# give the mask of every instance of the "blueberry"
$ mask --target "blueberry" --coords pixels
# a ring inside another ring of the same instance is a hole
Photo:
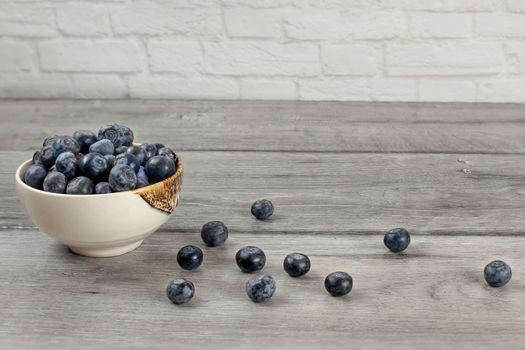
[[[157,149],[155,145],[154,144],[144,143],[145,144],[141,144],[139,147],[145,151],[146,155],[146,159],[148,160],[153,157],[157,155]]]
[[[80,176],[73,179],[67,184],[66,191],[67,194],[78,195],[84,195],[91,194],[93,193],[94,185],[92,181],[88,177],[82,176]]]
[[[114,147],[118,147],[122,145],[120,144],[119,139],[119,133],[120,127],[117,123],[114,123],[110,124],[106,124],[102,126],[100,128],[97,136],[98,140],[107,139],[113,143]]]
[[[71,178],[75,177],[78,169],[77,160],[76,155],[71,152],[64,152],[59,155],[56,160],[55,165],[57,171],[63,173],[67,178]]]
[[[113,155],[114,153],[115,148],[113,144],[110,140],[104,139],[102,139],[92,144],[89,148],[89,152],[94,152],[99,153],[103,155]]]
[[[106,158],[102,154],[96,153],[88,153],[82,157],[79,163],[79,167],[83,174],[91,179],[95,180],[99,178],[108,171],[108,164]]]
[[[490,286],[495,287],[499,287],[503,286],[508,283],[511,279],[512,275],[512,271],[510,266],[504,262],[499,260],[491,262],[487,264],[484,270],[484,276],[486,281]]]
[[[126,146],[128,147],[132,145],[134,139],[134,135],[132,131],[132,130],[125,126],[120,126],[118,133],[118,140],[116,148],[117,147],[122,146]]]
[[[104,157],[106,160],[108,164],[108,169],[111,169],[116,163],[116,157],[113,155],[111,155],[107,154],[109,155],[104,155]]]
[[[169,300],[175,304],[181,304],[185,303],[189,301],[193,298],[195,289],[193,283],[183,278],[177,278],[170,282],[167,287],[166,292]]]
[[[145,172],[145,170],[143,166],[140,166],[139,170],[137,173],[137,188],[141,188],[149,185],[149,181]]]
[[[271,299],[274,294],[276,290],[276,283],[272,276],[264,275],[257,275],[250,278],[246,281],[246,292],[248,296],[253,302],[260,303],[266,302]]]
[[[104,194],[111,193],[113,192],[109,183],[107,182],[100,182],[96,184],[95,189],[95,193],[98,194]]]
[[[337,297],[343,296],[347,294],[352,290],[353,284],[353,280],[351,276],[345,272],[338,271],[330,274],[325,278],[324,284],[326,289],[332,296]]]
[[[80,149],[79,145],[75,139],[69,136],[58,136],[55,140],[52,145],[52,147],[55,151],[57,156],[62,153],[67,152],[71,152],[75,154],[77,154],[78,153]]]
[[[298,277],[303,275],[310,271],[311,264],[310,259],[306,255],[299,253],[293,253],[286,256],[283,263],[283,267],[286,272],[292,277]]]
[[[89,152],[89,147],[93,144],[98,141],[98,139],[96,134],[90,131],[86,130],[78,130],[73,133],[73,137],[77,142],[79,145],[80,152],[85,154]]]
[[[177,257],[177,262],[183,269],[188,270],[193,270],[198,268],[202,264],[203,258],[203,254],[202,250],[198,247],[191,245],[187,245],[179,250]]]
[[[396,228],[387,232],[384,237],[384,243],[387,248],[393,252],[396,253],[403,251],[409,246],[410,242],[410,234],[406,229],[402,228]]]
[[[39,151],[35,151],[32,158],[32,164],[43,165],[42,160],[42,153]]]
[[[268,218],[273,214],[274,208],[272,202],[268,200],[264,199],[260,200],[258,200],[253,203],[251,208],[251,212],[254,217],[259,220],[264,220]]]
[[[201,237],[203,241],[207,246],[212,247],[220,246],[227,240],[228,236],[228,229],[224,223],[220,221],[211,221],[205,224],[204,224],[201,230]]]
[[[112,168],[109,175],[109,182],[112,190],[118,192],[132,190],[136,188],[137,180],[136,174],[134,170],[130,166],[122,164],[118,164]]]
[[[58,136],[55,135],[55,136],[48,137],[44,139],[42,147],[51,146],[53,144],[58,137]]]
[[[24,172],[24,181],[27,185],[36,189],[43,190],[43,183],[45,178],[47,174],[47,170],[43,166],[39,165],[32,165]]]
[[[128,165],[137,173],[139,170],[141,165],[139,159],[135,156],[131,154],[127,153],[123,153],[116,156],[116,161],[115,165]]]
[[[51,146],[46,146],[42,148],[40,160],[43,165],[48,168],[54,165],[55,162],[57,157],[57,153],[53,147]]]
[[[171,149],[167,147],[163,147],[163,148],[158,149],[157,155],[162,156],[166,156],[170,158],[175,162],[176,160],[176,155]]]
[[[138,146],[131,146],[127,148],[126,152],[135,156],[139,160],[141,165],[145,165],[147,161],[147,156],[146,151],[142,148]]]
[[[235,256],[236,262],[242,272],[249,273],[257,272],[263,269],[266,261],[266,257],[264,252],[260,248],[253,246],[248,246],[240,249]]]
[[[43,182],[43,187],[44,191],[49,192],[62,194],[66,192],[67,178],[63,173],[56,171],[48,173]]]
[[[163,156],[154,156],[147,161],[145,168],[147,176],[151,183],[155,183],[163,180],[171,176],[175,173],[175,165],[174,161],[167,157]]]
[[[155,145],[157,149],[158,150],[165,147],[164,144],[159,143],[155,143]]]
[[[127,146],[120,146],[116,148],[115,149],[115,155],[121,154],[126,152],[128,148]]]

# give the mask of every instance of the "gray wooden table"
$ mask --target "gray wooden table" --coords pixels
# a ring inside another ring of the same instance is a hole
[[[0,103],[0,260],[0,345],[1,349],[114,348],[324,348],[524,348],[525,342],[525,106],[509,105],[189,101],[6,101]],[[118,121],[136,130],[136,140],[169,143],[184,159],[186,166],[182,201],[171,220],[134,252],[117,258],[97,259],[77,256],[38,231],[25,214],[14,190],[14,171],[49,134],[70,134],[77,128],[95,129],[107,121]],[[279,289],[270,303],[260,306],[249,301],[244,292],[245,275],[238,270],[232,257],[243,245],[256,245],[264,249],[269,260],[263,272],[275,276]],[[204,248],[205,262],[196,272],[184,272],[176,264],[177,249],[186,244],[200,244],[200,227],[209,220],[223,220],[230,229],[230,239],[221,248]],[[187,305],[176,307],[165,296],[165,285],[177,275],[191,279],[196,284],[196,297]],[[503,259],[513,267],[513,280],[504,288],[492,289],[483,282],[483,265],[494,259]],[[337,270],[348,271],[354,278],[354,291],[344,298],[332,298],[323,290],[324,275]],[[383,232],[402,225],[413,233],[412,243],[405,254],[391,255],[382,244]],[[310,255],[313,270],[304,278],[290,279],[282,269],[283,256],[296,250]],[[250,214],[251,201],[264,197],[274,201],[276,213],[267,223],[254,220]]]

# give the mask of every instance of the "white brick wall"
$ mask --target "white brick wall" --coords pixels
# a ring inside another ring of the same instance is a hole
[[[0,98],[171,98],[408,101],[525,102],[525,0],[146,0],[0,0]]]

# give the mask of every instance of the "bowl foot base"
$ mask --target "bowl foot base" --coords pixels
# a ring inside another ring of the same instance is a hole
[[[73,252],[79,255],[90,257],[113,257],[125,254],[134,250],[142,244],[143,240],[125,245],[113,247],[105,248],[91,248],[77,247],[69,246],[69,249]]]

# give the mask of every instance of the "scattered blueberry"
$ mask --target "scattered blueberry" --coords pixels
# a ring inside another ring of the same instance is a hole
[[[117,155],[123,153],[125,153],[127,151],[128,147],[126,146],[120,146],[116,148],[115,149],[115,154]]]
[[[194,287],[193,283],[183,278],[177,278],[170,282],[167,287],[166,292],[169,299],[175,304],[181,304],[185,303],[189,301],[193,298],[194,294]]]
[[[122,164],[118,164],[112,168],[109,175],[109,182],[112,190],[118,192],[131,190],[136,188],[137,180],[136,174],[134,170],[130,166]]]
[[[152,182],[158,182],[163,180],[171,176],[175,173],[175,165],[174,161],[167,157],[163,156],[154,156],[147,161],[145,168],[148,179]]]
[[[103,155],[113,155],[114,153],[115,148],[113,144],[110,140],[104,139],[102,139],[92,144],[89,148],[89,152],[93,152],[102,154]]]
[[[95,189],[95,194],[106,194],[111,193],[113,192],[109,183],[107,182],[100,182],[96,184]]]
[[[93,193],[94,185],[92,181],[88,177],[82,176],[80,176],[73,179],[67,184],[66,191],[67,194],[78,195],[84,195],[91,194]]]
[[[510,266],[504,262],[499,260],[491,262],[487,264],[484,270],[484,276],[486,281],[490,286],[495,287],[501,287],[507,284],[511,279],[512,275],[512,271]]]
[[[120,126],[118,133],[117,144],[116,148],[117,147],[122,146],[127,146],[127,147],[131,146],[134,140],[134,135],[132,131],[132,130],[125,126]]]
[[[253,203],[251,208],[251,212],[254,217],[259,220],[264,220],[268,218],[273,214],[274,208],[272,202],[268,200],[264,199],[260,200],[258,200]]]
[[[43,147],[41,151],[41,155],[40,160],[43,165],[48,168],[54,165],[55,162],[57,157],[57,153],[53,147],[48,145],[48,146]]]
[[[93,144],[98,141],[97,135],[94,133],[90,131],[84,130],[78,130],[73,133],[73,137],[77,142],[79,146],[80,152],[84,154],[89,152],[89,147]]]
[[[79,145],[75,139],[69,136],[58,136],[55,140],[52,145],[53,150],[54,149],[57,156],[62,153],[65,152],[71,152],[75,154],[78,153],[80,148]]]
[[[145,151],[146,155],[146,160],[148,160],[156,155],[157,155],[157,149],[155,145],[154,144],[144,143],[139,146],[139,147]]]
[[[276,283],[274,279],[270,276],[266,275],[257,275],[250,278],[246,281],[246,292],[248,296],[253,302],[260,303],[266,302],[271,299],[274,294],[276,290]]]
[[[98,135],[98,140],[106,139],[110,140],[113,144],[115,148],[121,146],[119,139],[119,133],[120,127],[117,123],[114,123],[110,124],[106,124],[102,126],[99,130]]]
[[[228,236],[228,229],[224,223],[219,221],[212,221],[207,223],[202,227],[201,232],[201,237],[203,241],[207,246],[212,247],[220,246],[222,244],[227,240]]]
[[[325,278],[324,284],[326,289],[332,296],[337,297],[343,296],[347,294],[352,290],[353,284],[353,280],[351,276],[345,272],[338,271],[330,274]]]
[[[145,170],[143,166],[140,166],[139,170],[137,173],[137,188],[140,188],[145,187],[149,185],[149,181],[145,172]]]
[[[166,156],[170,158],[175,162],[176,160],[176,155],[170,148],[166,147],[161,147],[163,148],[158,149],[157,155],[162,156]]]
[[[128,165],[136,172],[138,172],[140,167],[140,163],[139,159],[135,156],[131,154],[127,153],[123,153],[116,156],[116,165]]]
[[[45,178],[43,184],[43,189],[47,192],[63,194],[66,190],[67,180],[66,176],[63,173],[56,171],[52,172],[49,172]]]
[[[257,272],[263,269],[266,261],[266,257],[264,252],[260,248],[253,246],[248,246],[240,249],[235,256],[236,262],[242,272],[249,273]]]
[[[62,173],[68,178],[72,178],[76,175],[78,168],[76,155],[71,152],[64,152],[59,155],[56,160],[55,165],[57,171]]]
[[[177,257],[177,262],[183,269],[188,270],[193,270],[198,268],[202,264],[203,258],[203,254],[202,250],[198,247],[191,245],[187,245],[179,250]]]
[[[36,189],[43,190],[43,183],[45,178],[47,174],[47,170],[43,166],[39,165],[31,165],[24,174],[24,181],[27,185]]]
[[[126,152],[135,156],[139,161],[141,165],[145,165],[147,161],[147,155],[146,151],[142,148],[138,146],[131,146],[127,148]]]
[[[96,153],[88,153],[82,157],[79,163],[79,167],[83,174],[91,179],[95,180],[99,178],[108,171],[108,164],[106,158],[102,154]]]
[[[396,228],[387,232],[384,237],[384,243],[387,248],[393,252],[396,253],[403,251],[409,246],[410,242],[410,234],[406,229],[402,228]]]
[[[299,253],[293,253],[286,256],[283,263],[283,267],[286,272],[292,277],[298,277],[303,275],[310,271],[311,264],[310,259],[306,255]]]
[[[106,160],[108,164],[108,169],[111,169],[116,163],[116,157],[113,155],[104,155],[104,157]]]

